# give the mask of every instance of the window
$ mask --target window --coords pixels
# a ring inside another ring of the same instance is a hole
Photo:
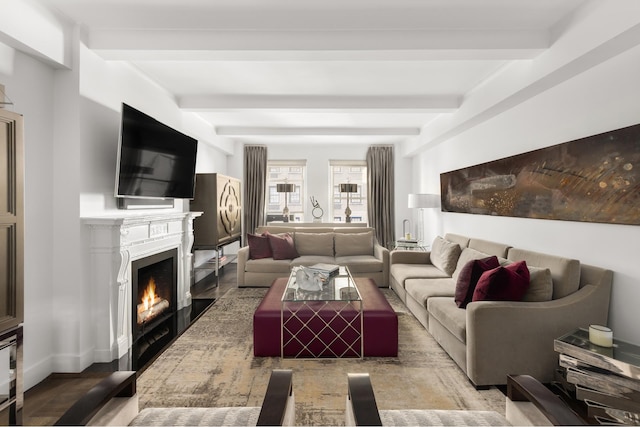
[[[346,161],[332,160],[330,163],[330,171],[331,205],[333,210],[330,216],[334,217],[334,222],[346,222],[347,196],[349,203],[349,207],[351,211],[351,222],[368,222],[367,203],[367,169],[365,161]],[[357,191],[353,193],[340,193],[340,184],[346,184],[344,183],[357,184]]]
[[[267,217],[267,221],[281,220],[283,211],[285,206],[285,193],[277,193],[277,185],[286,183],[293,184],[294,191],[290,193],[286,193],[286,206],[288,207],[290,215],[290,220],[300,221],[304,220],[304,213],[305,205],[303,202],[306,198],[305,194],[306,164],[306,160],[274,160],[268,162],[266,209]]]

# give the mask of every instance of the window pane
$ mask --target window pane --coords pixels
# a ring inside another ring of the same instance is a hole
[[[285,203],[289,211],[290,216],[294,216],[292,220],[300,221],[304,220],[305,208],[304,200],[306,200],[305,191],[305,186],[306,166],[303,165],[304,161],[295,160],[288,163],[285,161],[274,161],[277,165],[268,165],[269,173],[267,179],[267,201],[266,212],[268,220],[275,218],[281,221]],[[277,184],[289,184],[293,184],[293,191],[289,193],[277,193]]]
[[[344,161],[337,161],[340,165],[330,165],[330,173],[332,192],[332,215],[334,222],[346,222],[347,197],[351,215],[351,222],[368,222],[367,205],[367,170],[366,165],[362,162],[354,161],[352,165]],[[357,191],[353,193],[340,193],[340,184],[346,184],[344,183],[357,184]]]

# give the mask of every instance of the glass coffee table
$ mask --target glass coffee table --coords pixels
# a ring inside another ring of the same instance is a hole
[[[301,283],[301,269],[307,273],[313,273],[303,267],[294,267],[282,297],[281,312],[281,356],[293,358],[362,358],[363,354],[363,317],[362,298],[347,267],[341,266],[336,275],[331,276],[320,284],[316,281],[312,283]]]

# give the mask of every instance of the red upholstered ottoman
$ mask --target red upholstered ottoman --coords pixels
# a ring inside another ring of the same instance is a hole
[[[384,296],[380,291],[373,280],[365,278],[355,278],[356,285],[362,297],[363,311],[363,356],[370,357],[396,357],[398,350],[398,320],[396,314]],[[254,338],[254,356],[281,357],[281,299],[288,280],[287,278],[280,278],[275,280],[254,314],[253,324]]]

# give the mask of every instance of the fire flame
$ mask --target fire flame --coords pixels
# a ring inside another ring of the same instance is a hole
[[[153,304],[157,297],[155,293],[156,285],[155,280],[151,277],[145,290],[142,298],[143,310],[148,310],[153,307]]]

